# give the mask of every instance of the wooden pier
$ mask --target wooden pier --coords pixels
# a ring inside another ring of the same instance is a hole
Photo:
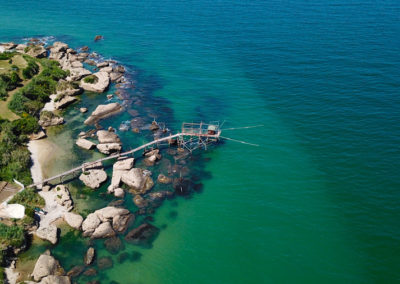
[[[83,171],[86,168],[97,163],[122,157],[126,157],[155,144],[159,144],[166,141],[169,142],[176,139],[178,146],[185,148],[190,151],[203,146],[206,148],[208,144],[218,141],[221,132],[218,124],[192,123],[184,123],[182,126],[182,132],[164,137],[156,139],[150,142],[128,151],[111,155],[91,162],[84,163],[79,166],[59,174],[27,186],[29,188],[41,186],[53,180],[60,179],[60,183],[63,177],[73,174],[79,171]],[[198,145],[195,147],[192,145]]]

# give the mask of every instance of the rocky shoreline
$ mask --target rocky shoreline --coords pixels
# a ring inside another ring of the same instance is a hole
[[[39,189],[39,194],[44,198],[46,205],[37,215],[40,219],[39,224],[30,231],[37,237],[56,246],[59,241],[60,233],[59,220],[63,220],[73,230],[77,231],[85,238],[90,238],[90,245],[96,240],[104,240],[105,247],[112,254],[118,253],[124,245],[121,241],[140,246],[149,246],[161,229],[151,224],[151,216],[164,200],[172,198],[177,194],[187,194],[200,187],[188,178],[189,153],[182,149],[175,150],[171,148],[162,152],[158,149],[150,149],[143,153],[143,158],[138,162],[132,157],[119,158],[112,166],[112,173],[109,179],[105,166],[101,163],[91,164],[85,167],[79,177],[82,186],[95,190],[106,187],[107,193],[116,199],[107,206],[88,213],[79,212],[75,207],[75,199],[68,184],[45,185]],[[149,108],[143,106],[142,97],[132,97],[125,91],[126,86],[132,87],[133,83],[127,79],[126,68],[112,60],[102,60],[96,52],[89,53],[89,47],[84,47],[74,50],[65,43],[55,42],[50,46],[46,46],[39,40],[31,40],[29,45],[8,45],[17,50],[26,50],[25,46],[31,46],[28,51],[35,50],[32,46],[39,46],[34,56],[46,57],[58,61],[63,70],[69,71],[68,78],[59,82],[56,93],[51,96],[51,101],[46,104],[40,115],[41,131],[31,137],[31,149],[33,163],[32,176],[35,182],[41,181],[42,175],[38,154],[43,150],[34,143],[45,141],[47,130],[54,126],[69,123],[61,115],[61,110],[80,101],[79,96],[84,92],[103,93],[114,84],[117,89],[114,93],[107,95],[107,100],[118,96],[119,102],[100,104],[90,114],[86,115],[87,110],[85,106],[80,107],[79,113],[86,118],[84,123],[87,130],[81,132],[75,139],[76,148],[83,153],[97,151],[104,155],[119,153],[124,147],[118,133],[131,129],[133,133],[144,133],[149,139],[168,135],[168,130],[162,128],[155,122],[148,119],[158,116]],[[78,265],[65,272],[50,251],[41,254],[29,279],[18,279],[30,283],[70,283],[82,275],[89,277],[97,275],[97,270],[91,266],[95,259],[98,269],[106,269],[112,266],[112,261],[106,257],[96,259],[94,247],[89,246],[82,265]],[[120,125],[119,132],[111,127],[103,128],[100,124],[103,119],[126,111],[133,119]],[[133,212],[124,207],[126,196],[130,197],[135,207]],[[14,270],[10,268],[6,271],[10,282],[17,281]],[[141,108],[148,116],[142,117],[136,109]],[[124,260],[124,251],[118,256]],[[152,168],[158,173],[155,177]]]

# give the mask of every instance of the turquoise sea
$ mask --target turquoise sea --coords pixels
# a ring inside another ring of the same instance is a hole
[[[225,128],[263,124],[265,127],[223,132],[225,136],[258,144],[254,147],[229,141],[193,158],[198,181],[203,184],[202,190],[188,198],[178,198],[166,202],[154,213],[154,224],[162,230],[149,249],[126,245],[125,250],[131,257],[121,264],[113,254],[114,267],[100,272],[97,277],[78,279],[79,283],[97,279],[104,283],[218,283],[394,283],[400,280],[400,2],[393,0],[378,1],[362,0],[307,1],[303,0],[267,1],[200,0],[196,1],[106,1],[102,0],[68,1],[0,1],[0,41],[20,41],[24,38],[48,36],[67,42],[75,48],[85,45],[107,58],[114,58],[131,69],[136,86],[131,95],[140,95],[159,120],[168,122],[170,127],[177,131],[182,121],[226,120]],[[85,246],[80,238],[70,232],[52,252],[67,269],[81,262]],[[130,134],[123,137],[125,147],[138,145],[144,141]],[[104,207],[109,198],[96,195],[92,200],[92,207]],[[91,99],[84,95],[82,101],[88,105],[106,101],[104,94]],[[124,114],[107,120],[108,124],[115,126],[127,119]],[[76,137],[80,126],[79,121],[66,127]],[[71,122],[78,113],[75,108],[64,114]],[[93,38],[99,33],[105,39],[94,44]],[[110,255],[98,244],[99,256]]]

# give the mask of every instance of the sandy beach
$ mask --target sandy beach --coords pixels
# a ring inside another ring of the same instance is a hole
[[[32,178],[34,182],[40,182],[46,175],[45,169],[50,165],[52,160],[58,149],[57,145],[51,142],[47,139],[42,139],[40,140],[31,140],[28,144],[28,149],[31,153],[31,157],[33,164],[31,170]]]

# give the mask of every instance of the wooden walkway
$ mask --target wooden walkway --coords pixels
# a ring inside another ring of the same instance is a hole
[[[40,182],[36,182],[26,187],[30,188],[43,185],[51,181],[56,179],[60,179],[63,177],[74,173],[97,163],[130,155],[145,148],[155,144],[179,137],[186,136],[207,137],[214,138],[218,138],[219,136],[218,134],[214,135],[203,134],[193,133],[177,133],[177,134],[157,139],[131,150],[121,153],[111,155],[91,162],[85,163],[79,166],[64,172],[52,177],[45,179]]]

